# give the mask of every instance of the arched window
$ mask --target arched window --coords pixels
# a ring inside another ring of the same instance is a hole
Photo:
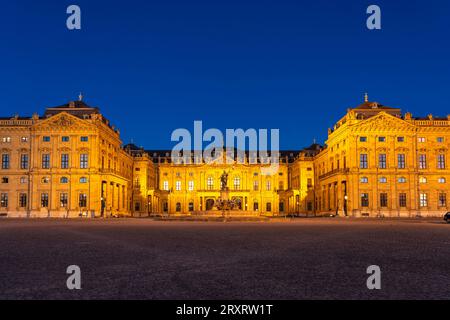
[[[41,182],[44,184],[48,184],[50,182],[50,178],[46,177],[42,178]]]
[[[360,179],[360,183],[368,183],[368,178],[366,177],[361,177]]]
[[[62,184],[67,184],[69,181],[70,180],[66,177],[61,177],[60,182]]]
[[[193,202],[189,202],[189,210],[190,212],[194,211],[194,203]]]
[[[446,183],[446,179],[443,177],[442,177],[438,179],[438,183]]]
[[[81,177],[80,179],[80,183],[87,183],[88,181],[89,180],[85,177]]]
[[[240,190],[240,184],[241,186],[240,182],[240,180],[241,182],[240,177],[235,177],[234,180],[234,190]]]
[[[387,178],[385,177],[380,177],[379,180],[380,183],[387,183]]]
[[[404,177],[399,177],[398,180],[399,183],[406,183],[406,178]]]

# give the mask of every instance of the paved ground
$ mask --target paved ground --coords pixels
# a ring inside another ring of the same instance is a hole
[[[103,299],[107,298],[128,299],[383,299],[450,299],[450,226],[438,220],[414,221],[322,219],[300,219],[290,223],[280,222],[159,222],[148,220],[19,220],[1,219],[0,224],[0,299]],[[66,267],[73,264],[80,265],[82,273],[82,291],[69,291],[66,287]],[[366,267],[374,264],[380,266],[382,271],[382,290],[372,292],[366,288]]]

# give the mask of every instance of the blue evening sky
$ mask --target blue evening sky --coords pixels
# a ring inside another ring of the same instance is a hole
[[[449,94],[450,76],[450,2],[430,0],[351,1],[347,0],[276,1],[220,0],[191,1],[171,0],[127,1],[59,0],[21,1],[1,1],[0,8],[0,116],[42,114],[45,107],[59,105],[77,98],[79,91],[83,92],[87,104],[100,107],[104,115],[120,128],[124,143],[134,140],[136,144],[152,149],[172,147],[171,132],[177,128],[193,129],[193,120],[203,120],[204,128],[279,128],[281,149],[298,149],[310,144],[314,138],[323,143],[328,128],[345,113],[346,109],[361,104],[365,90],[369,92],[370,100],[401,108],[417,116],[450,114]],[[80,5],[82,12],[82,31],[69,31],[66,27],[66,7],[71,4]],[[382,31],[369,31],[366,27],[366,8],[372,3],[382,8]]]

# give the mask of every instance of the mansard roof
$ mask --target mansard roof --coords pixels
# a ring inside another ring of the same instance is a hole
[[[90,106],[81,100],[77,101],[70,101],[69,103],[62,105],[53,107],[49,107],[45,110],[44,117],[48,117],[56,114],[60,112],[64,111],[75,116],[82,118],[88,116],[92,114],[100,114],[99,108]]]

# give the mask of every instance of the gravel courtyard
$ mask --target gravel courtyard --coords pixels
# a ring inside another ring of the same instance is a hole
[[[439,220],[387,220],[321,219],[317,218],[278,222],[165,222],[142,219],[90,220],[24,220],[0,219],[0,299],[309,299],[450,299],[450,226]],[[82,290],[68,290],[66,285],[68,265],[77,265],[81,268]],[[366,286],[367,275],[366,270],[369,265],[378,265],[381,269],[381,290],[368,290]]]

